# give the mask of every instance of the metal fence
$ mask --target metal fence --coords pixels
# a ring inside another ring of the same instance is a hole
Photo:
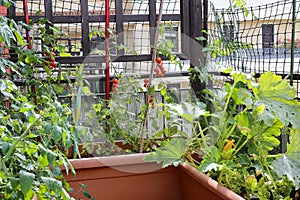
[[[271,71],[288,79],[292,77],[293,86],[297,89],[298,96],[300,96],[299,74],[300,70],[300,0],[296,0],[295,11],[293,13],[293,0],[281,0],[276,2],[268,4],[263,4],[258,6],[239,9],[233,8],[215,9],[213,4],[210,4],[210,8],[208,24],[208,48],[210,48],[210,52],[208,55],[208,62],[211,72],[220,72],[221,70],[229,67],[249,73],[254,73],[258,75],[267,71]],[[295,33],[295,37],[293,42],[293,33]],[[296,20],[293,21],[294,14]]]
[[[92,94],[83,96],[81,100],[82,104],[82,110],[80,120],[80,124],[90,127],[93,122],[89,121],[89,114],[92,109],[92,105],[98,102],[99,99],[105,97],[105,56],[100,52],[105,50],[105,0],[28,0],[29,17],[34,23],[41,18],[47,18],[59,31],[54,33],[60,50],[56,52],[56,59],[60,64],[59,68],[60,72],[67,71],[72,72],[82,64],[84,65],[84,78],[90,89]],[[110,39],[111,75],[111,81],[115,76],[114,72],[137,76],[142,85],[142,79],[148,77],[151,63],[151,55],[155,34],[154,30],[156,26],[160,1],[154,0],[110,0],[110,29],[111,35]],[[196,0],[165,0],[164,3],[162,21],[163,32],[160,36],[160,41],[169,41],[173,44],[172,53],[179,57],[183,69],[169,61],[167,57],[162,56],[164,60],[164,66],[167,72],[164,78],[159,80],[155,80],[154,84],[162,82],[170,89],[175,87],[178,91],[176,97],[177,101],[183,100],[189,92],[193,91],[189,83],[189,78],[187,70],[190,66],[191,52],[190,41],[185,38],[192,38],[203,36],[202,29],[204,29],[206,24],[204,19],[207,14],[207,0],[202,1]],[[24,21],[23,1],[16,0],[16,6],[9,9],[9,17],[19,21]],[[61,101],[68,104],[73,108],[76,103],[76,92],[72,92],[76,86],[74,83],[73,87],[66,88],[65,95],[60,96]],[[36,52],[42,56],[44,51],[41,40],[36,34],[33,47]],[[164,101],[163,97],[157,92],[155,95],[159,104]],[[140,109],[133,105],[128,108],[130,112],[136,113]],[[140,93],[141,101],[145,101],[145,93]],[[160,126],[164,128],[165,119],[161,119]],[[72,82],[75,82],[75,77],[69,77]],[[31,36],[35,33],[31,31]],[[186,126],[182,124],[182,129]],[[44,27],[49,30],[48,26]],[[39,75],[43,75],[42,71]],[[191,131],[190,127],[187,128]]]
[[[65,70],[74,71],[80,64],[84,64],[84,72],[86,80],[90,83],[92,92],[99,93],[104,92],[105,62],[105,56],[92,53],[96,50],[100,51],[105,49],[105,36],[92,33],[105,31],[105,0],[28,0],[29,18],[34,21],[43,17],[49,19],[59,31],[55,33],[56,38],[62,52],[57,52],[58,57],[56,59],[60,64],[60,70]],[[149,73],[151,58],[151,51],[154,41],[154,28],[158,25],[156,24],[159,5],[160,1],[152,0],[110,0],[110,27],[112,33],[110,41],[111,45],[111,69],[113,78],[115,71],[125,73],[145,75]],[[187,68],[191,66],[189,61],[190,55],[189,43],[182,39],[182,34],[192,38],[203,35],[201,31],[206,23],[198,20],[204,18],[207,1],[201,1],[193,0],[189,1],[181,0],[165,0],[163,10],[162,24],[164,24],[164,32],[161,36],[161,40],[170,40],[173,44],[172,52],[182,59],[183,70],[179,66],[171,63],[165,57],[164,65],[169,75],[176,74],[187,76]],[[10,7],[8,16],[18,21],[24,21],[23,1],[17,0],[16,7]],[[43,49],[41,40],[40,42],[37,35],[34,48],[42,56]],[[193,12],[197,7],[199,9],[197,13]],[[199,25],[196,29],[193,23]],[[125,48],[117,48],[121,46]]]

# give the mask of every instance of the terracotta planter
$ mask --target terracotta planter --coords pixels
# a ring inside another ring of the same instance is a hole
[[[76,177],[70,174],[65,177],[73,189],[74,187],[74,192],[80,189],[80,183],[87,185],[87,189],[95,199],[118,200],[141,200],[139,199],[148,200],[152,199],[159,200],[164,200],[168,199],[177,200],[192,200],[196,199],[217,200],[224,199],[231,200],[244,199],[215,181],[187,164],[183,163],[178,168],[170,167],[163,169],[157,163],[148,163],[141,160],[148,154],[129,154],[129,155],[76,159],[70,160],[76,171]],[[81,194],[74,198],[86,198]]]

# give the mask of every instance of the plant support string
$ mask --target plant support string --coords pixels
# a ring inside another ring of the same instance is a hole
[[[159,13],[158,15],[157,24],[155,32],[155,36],[153,49],[152,54],[152,59],[150,72],[149,79],[149,83],[147,88],[146,103],[147,106],[145,110],[142,127],[142,131],[140,145],[140,153],[142,153],[144,145],[146,124],[147,124],[147,118],[149,110],[149,87],[151,87],[151,85],[153,78],[153,73],[155,65],[155,61],[157,52],[158,44],[160,29],[160,25],[162,18],[163,8],[164,0],[161,0],[160,3]]]

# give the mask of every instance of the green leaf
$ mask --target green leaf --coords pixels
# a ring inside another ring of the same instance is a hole
[[[234,88],[233,91],[232,97],[235,101],[237,105],[243,105],[247,106],[247,108],[251,109],[252,107],[252,96],[251,92],[247,89],[243,88]]]
[[[256,187],[257,189],[257,184],[258,184],[257,180],[255,176],[249,176],[248,178],[247,176],[246,183],[246,188],[249,189],[251,190],[249,191],[255,191]]]
[[[274,171],[276,172],[279,177],[284,177],[282,176],[286,175],[288,179],[294,182],[296,186],[296,190],[298,190],[300,187],[300,165],[299,154],[297,153],[293,153],[295,154],[289,154],[283,155],[275,160],[272,165]]]
[[[35,193],[34,192],[32,189],[30,189],[26,196],[25,195],[24,200],[32,200]]]
[[[54,162],[56,158],[56,154],[52,151],[51,150],[47,150],[47,159],[50,165]]]
[[[55,126],[52,133],[53,133],[52,136],[53,134],[53,138],[55,141],[56,142],[60,141],[62,137],[62,128],[58,126]]]
[[[52,128],[52,124],[46,122],[46,124],[44,126],[44,133],[47,134],[49,133]]]
[[[71,57],[73,55],[71,53],[61,52],[60,51],[60,55],[59,53],[60,57]]]
[[[91,198],[91,195],[89,191],[88,190],[84,190],[83,193],[85,197],[90,198]]]
[[[70,195],[69,194],[66,190],[67,189],[62,188],[62,198],[65,199],[71,199]]]
[[[249,75],[248,75],[239,71],[231,71],[231,76],[233,77],[234,81],[234,82],[238,83],[239,82],[246,83],[247,81],[248,80],[253,76]]]
[[[165,87],[160,90],[162,91],[160,91],[162,96],[166,96],[167,92],[166,88]]]
[[[207,114],[206,109],[205,111],[206,107],[205,104],[200,103],[194,104],[189,103],[187,102],[183,102],[185,103],[177,104],[169,104],[165,105],[167,106],[172,110],[173,110],[182,117],[188,121],[191,122],[195,119],[197,119],[201,116]]]
[[[48,189],[53,190],[54,193],[56,194],[60,194],[62,191],[62,182],[58,180],[53,178],[43,177],[42,176],[42,181],[47,184]]]
[[[265,107],[264,113],[260,115],[261,120],[265,121],[269,126],[272,120],[265,120],[273,116],[274,120],[277,117],[284,125],[288,125],[290,123],[297,128],[300,128],[300,103],[295,99],[296,95],[296,92],[294,88],[290,86],[286,80],[282,80],[281,76],[278,76],[270,72],[267,72],[262,75],[259,80],[260,84],[257,94],[260,99],[255,103],[258,106],[264,105]]]
[[[88,88],[90,87],[84,86],[86,87],[82,87],[83,94],[88,95],[92,94],[91,93],[90,89]]]
[[[195,39],[199,41],[205,41],[206,39],[206,38],[199,36],[201,37],[196,37]]]
[[[221,153],[217,147],[213,146],[207,154],[207,155],[204,156],[202,161],[201,162],[199,167],[199,171],[203,172],[207,172],[213,169],[216,170],[221,170],[222,168],[222,166],[218,164],[221,158]]]
[[[144,161],[149,162],[151,162],[155,161],[158,163],[162,163],[162,167],[164,168],[171,165],[178,166],[180,162],[182,162],[184,161],[183,156],[184,153],[186,148],[186,141],[183,139],[178,138],[171,141],[166,145],[157,150],[156,152],[152,152],[151,154],[144,158]]]
[[[236,122],[237,122],[237,126],[243,135],[250,137],[252,136],[247,134],[251,132],[252,125],[252,121],[250,113],[246,112],[241,112],[243,113],[239,113],[235,118]]]
[[[11,184],[13,190],[17,190],[16,189],[19,185],[19,179],[14,177],[13,176],[10,180]]]
[[[284,125],[278,120],[276,120],[273,124],[272,126],[267,126],[265,125],[261,127],[262,126],[257,126],[257,128],[255,128],[253,132],[255,136],[252,141],[249,145],[249,153],[258,153],[258,148],[261,154],[268,155],[270,150],[272,150],[280,145],[280,141],[279,141],[278,137],[281,133],[281,131]]]
[[[289,139],[290,143],[287,146],[287,153],[292,153],[290,154],[298,153],[300,156],[300,131],[299,129],[295,130],[297,129],[292,129],[290,135],[289,134]]]
[[[19,178],[22,194],[23,192],[24,196],[26,196],[30,189],[33,183],[35,176],[34,174],[27,172],[23,170],[22,169],[19,173],[20,179]]]
[[[49,165],[47,164],[49,164],[46,156],[44,156],[40,155],[39,158],[39,162],[42,167],[45,167]]]
[[[24,40],[21,34],[16,30],[13,31],[13,32],[17,40],[22,47],[24,44]]]
[[[272,150],[280,145],[280,140],[279,142],[278,135],[279,137],[281,133],[281,129],[282,129],[284,125],[278,120],[274,122],[272,126],[268,126],[260,130],[263,130],[257,134],[256,138],[253,140],[260,144],[261,145],[257,148],[261,148],[267,156],[268,152],[268,151]],[[259,129],[258,131],[260,131]]]
[[[25,61],[27,64],[31,64],[35,62],[36,61],[36,57],[33,55],[32,54],[28,55],[25,59]]]

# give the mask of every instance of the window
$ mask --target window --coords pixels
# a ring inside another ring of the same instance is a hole
[[[179,44],[178,31],[178,27],[165,27],[164,34],[164,39],[167,41],[171,41],[173,45],[172,51],[174,52],[178,52],[179,50]]]
[[[167,84],[167,90],[175,103],[179,103],[181,102],[180,89],[180,83],[176,83],[178,84]]]
[[[233,42],[234,40],[234,25],[223,25],[223,31],[224,33],[225,41],[229,42]]]
[[[263,24],[262,27],[262,48],[273,48],[274,46],[274,25],[272,24]]]

